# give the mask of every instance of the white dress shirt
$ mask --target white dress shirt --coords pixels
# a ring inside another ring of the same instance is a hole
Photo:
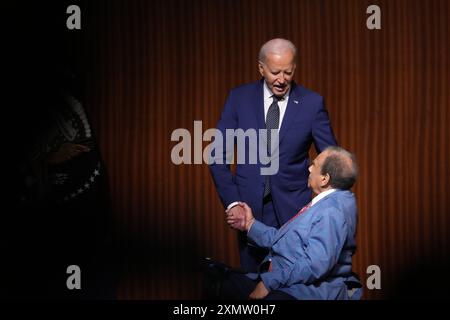
[[[264,82],[263,88],[264,96],[264,118],[266,121],[267,114],[270,106],[273,102],[273,94],[268,87],[265,81]],[[288,90],[281,100],[278,101],[278,105],[280,110],[279,124],[278,129],[278,132],[280,128],[286,111],[290,90]]]
[[[312,206],[320,200],[326,196],[336,191],[338,189],[329,189],[329,190],[322,192],[312,199],[311,203],[311,207]]]

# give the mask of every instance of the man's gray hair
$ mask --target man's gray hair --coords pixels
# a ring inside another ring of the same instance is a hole
[[[297,50],[297,49],[294,44],[290,41],[286,39],[278,38],[267,41],[261,48],[259,52],[259,60],[261,63],[265,63],[268,54],[282,54],[289,50],[291,50],[293,54],[294,58],[294,62],[296,60]]]
[[[351,188],[356,181],[358,173],[358,169],[355,156],[341,147],[331,146],[326,148],[323,152],[327,152],[327,156],[322,165],[321,172],[322,175],[328,174],[330,177],[330,184],[332,188],[347,190]]]

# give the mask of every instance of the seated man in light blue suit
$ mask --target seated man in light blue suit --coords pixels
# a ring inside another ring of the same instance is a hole
[[[357,219],[357,211],[355,197],[349,190],[357,179],[357,166],[353,155],[340,147],[329,147],[316,157],[309,167],[308,184],[317,196],[279,229],[267,226],[254,218],[251,208],[246,203],[238,203],[245,209],[245,218],[238,219],[228,212],[227,223],[234,228],[246,231],[250,244],[269,249],[270,253],[266,256],[257,273],[240,274],[231,272],[222,283],[221,298],[240,299],[361,299],[362,290],[359,281],[352,271],[352,257],[356,248],[355,238]]]

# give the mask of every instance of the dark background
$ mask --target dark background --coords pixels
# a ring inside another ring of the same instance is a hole
[[[206,165],[173,165],[170,155],[175,142],[170,141],[172,130],[185,127],[193,133],[193,120],[203,120],[203,131],[216,125],[229,88],[258,79],[257,56],[261,44],[274,37],[288,38],[298,46],[300,59],[295,80],[324,96],[338,143],[356,154],[360,167],[360,178],[354,189],[359,205],[358,250],[354,258],[354,269],[365,283],[367,266],[374,264],[381,267],[381,290],[365,290],[365,299],[380,299],[402,297],[443,297],[448,289],[449,226],[449,196],[447,185],[449,170],[449,57],[450,42],[448,1],[393,0],[387,1],[346,0],[243,1],[232,0],[202,1],[124,1],[112,0],[26,4],[8,10],[8,79],[14,88],[5,119],[8,160],[18,161],[26,148],[30,136],[46,123],[39,118],[53,96],[54,88],[61,84],[60,66],[69,66],[77,75],[76,85],[89,115],[109,177],[108,186],[111,208],[106,215],[100,215],[93,202],[91,218],[84,217],[80,225],[91,225],[95,219],[105,222],[112,239],[113,262],[105,264],[116,272],[104,286],[109,290],[91,296],[125,299],[195,299],[200,297],[200,277],[197,263],[204,255],[238,266],[236,235],[225,224],[221,206]],[[2,215],[8,270],[14,280],[33,268],[30,243],[40,235],[30,231],[36,226],[45,231],[63,229],[62,224],[37,211],[24,213],[13,209]],[[69,4],[79,4],[82,11],[82,30],[66,29],[66,9]],[[382,30],[368,30],[366,8],[372,4],[380,5],[382,13]],[[14,291],[17,297],[27,290],[27,284]],[[40,261],[44,271],[55,261]],[[55,250],[64,246],[56,237],[53,243]],[[12,173],[11,186],[16,181]]]

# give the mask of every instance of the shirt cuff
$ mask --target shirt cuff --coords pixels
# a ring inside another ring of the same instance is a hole
[[[231,203],[227,206],[227,210],[229,210],[235,206],[239,204],[239,203],[240,202],[236,201]]]

